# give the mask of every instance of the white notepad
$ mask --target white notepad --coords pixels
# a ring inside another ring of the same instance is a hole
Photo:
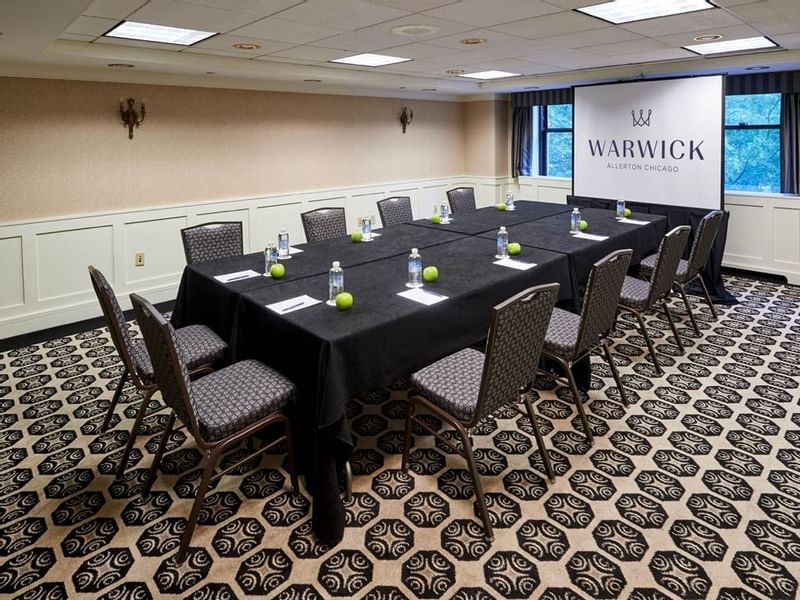
[[[603,241],[608,239],[608,236],[599,235],[582,232],[578,232],[577,234],[573,234],[573,237],[579,238],[596,241]]]
[[[398,295],[425,305],[432,305],[445,300],[449,298],[447,296],[434,292],[427,291],[423,288],[412,288],[398,293]]]
[[[494,261],[493,264],[509,268],[520,270],[528,270],[538,265],[535,263],[528,263],[507,257],[502,259]]]
[[[618,222],[627,224],[640,225],[646,225],[650,223],[647,221],[638,220],[627,218],[620,218],[622,219],[617,219]]]
[[[289,255],[292,255],[304,252],[304,250],[302,249],[297,248],[289,246]]]
[[[223,283],[229,283],[235,281],[243,280],[255,277],[260,277],[260,274],[252,270],[246,270],[220,275],[214,276],[215,279]]]
[[[283,315],[321,303],[321,300],[316,299],[307,295],[303,295],[278,302],[266,305],[267,308],[279,314]]]

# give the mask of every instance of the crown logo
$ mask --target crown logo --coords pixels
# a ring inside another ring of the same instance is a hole
[[[637,118],[635,110],[631,110],[633,126],[639,126],[641,127],[646,126],[650,127],[650,118],[652,113],[652,109],[648,109],[646,117],[644,114],[644,109],[639,109],[639,113]]]

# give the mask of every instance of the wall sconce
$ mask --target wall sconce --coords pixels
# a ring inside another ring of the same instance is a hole
[[[133,139],[133,128],[138,127],[143,123],[145,116],[145,102],[143,98],[140,104],[141,115],[135,110],[134,105],[135,101],[134,98],[127,98],[127,109],[124,105],[125,101],[122,97],[120,100],[120,115],[123,125],[128,127],[129,135],[129,139]]]
[[[412,123],[413,117],[413,110],[409,110],[404,106],[400,115],[400,121],[402,125],[402,133],[405,134],[407,126]]]

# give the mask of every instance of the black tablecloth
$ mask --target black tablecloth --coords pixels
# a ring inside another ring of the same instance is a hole
[[[722,276],[722,263],[727,236],[727,232],[730,215],[729,211],[725,211],[708,260],[701,274],[713,302],[728,305],[737,304],[736,298],[726,290]],[[710,210],[697,208],[668,206],[639,202],[626,201],[626,207],[630,208],[633,213],[631,218],[638,218],[637,215],[648,214],[657,214],[666,217],[666,230],[682,225],[690,225],[692,229],[692,237],[697,230],[699,223]],[[615,210],[616,200],[578,196],[568,196],[567,201],[581,207],[589,207]],[[692,293],[701,294],[701,290],[698,285],[696,289],[691,289]],[[686,251],[686,257],[692,244],[691,236]]]
[[[560,213],[570,211],[571,207],[560,204],[522,200],[516,202],[514,211],[500,211],[495,207],[487,207],[473,211],[457,214],[448,225],[432,223],[430,218],[420,219],[411,222],[416,226],[471,235],[479,234],[497,229],[501,226],[509,226],[534,220]]]

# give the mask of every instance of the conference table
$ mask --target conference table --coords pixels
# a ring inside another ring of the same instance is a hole
[[[515,212],[506,213],[491,207],[456,216],[450,225],[433,225],[429,218],[379,230],[379,237],[368,243],[354,243],[347,237],[294,246],[299,251],[285,262],[286,276],[280,280],[261,276],[223,284],[215,277],[250,269],[260,274],[264,269],[262,253],[253,254],[186,266],[171,322],[176,326],[200,323],[212,328],[230,344],[232,361],[255,357],[289,377],[298,387],[298,400],[290,413],[307,488],[313,497],[312,524],[318,540],[332,545],[341,540],[344,527],[344,509],[338,494],[338,473],[354,448],[346,416],[347,402],[354,395],[391,382],[448,354],[483,340],[487,334],[491,307],[523,289],[540,283],[559,282],[559,303],[575,308],[586,261],[635,241],[638,256],[654,251],[660,239],[657,216],[637,234],[633,226],[603,221],[607,214],[592,215],[598,231],[610,231],[609,239],[602,242],[574,239],[565,231],[571,206],[519,201]],[[425,284],[424,290],[446,298],[428,306],[397,294],[407,290],[407,257],[411,247],[419,248],[424,264],[438,266],[439,281]],[[536,265],[524,270],[496,265],[494,233],[500,224],[507,224],[512,238],[525,247],[519,260]],[[333,260],[338,260],[344,269],[346,290],[354,296],[354,305],[348,312],[327,305],[328,270]],[[267,307],[304,296],[322,301],[311,306],[285,313]],[[557,228],[561,235],[543,236],[543,230],[532,226],[543,221],[543,229]]]

